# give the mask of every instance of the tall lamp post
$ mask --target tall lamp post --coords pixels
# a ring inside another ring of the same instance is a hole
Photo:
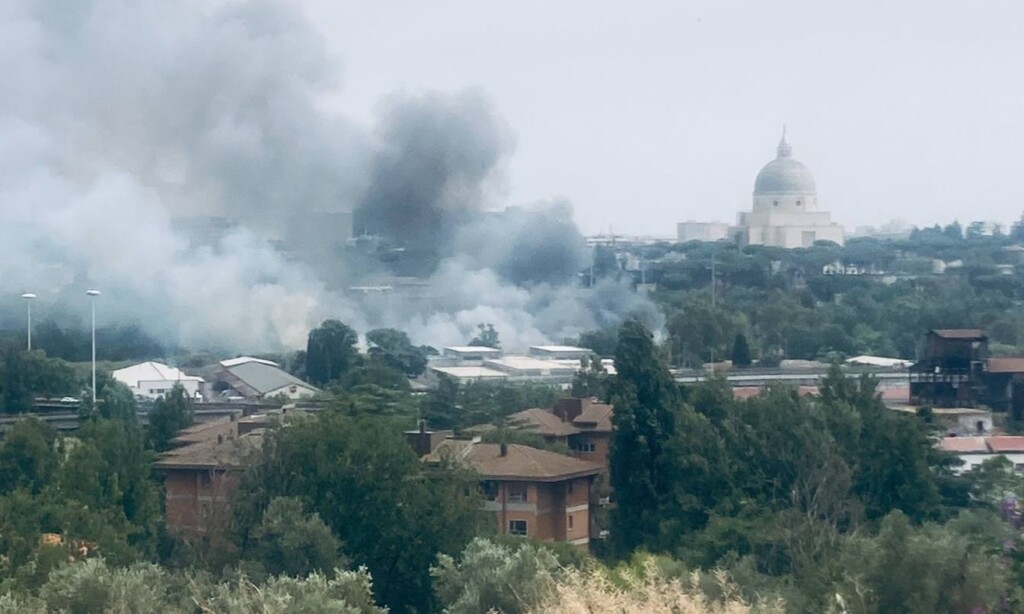
[[[33,299],[37,298],[37,295],[33,293],[23,293],[22,298],[26,300],[27,308],[27,350],[31,352],[32,346],[32,312],[31,305]]]
[[[94,407],[97,402],[96,377],[96,333],[95,298],[101,294],[99,290],[93,289],[89,289],[86,294],[91,298],[91,330],[92,352],[92,399]]]

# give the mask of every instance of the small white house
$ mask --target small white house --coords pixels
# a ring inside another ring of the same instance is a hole
[[[195,399],[201,398],[200,387],[203,382],[201,377],[187,375],[179,369],[157,362],[149,361],[120,369],[113,372],[112,377],[130,388],[136,397],[151,399],[161,398],[166,394],[176,385],[181,385],[189,396]]]

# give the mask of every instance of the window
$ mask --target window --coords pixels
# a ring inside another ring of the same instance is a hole
[[[210,486],[212,479],[210,472],[200,472],[199,477],[199,482],[201,486]]]
[[[481,483],[481,490],[486,500],[493,501],[497,499],[498,493],[498,483],[494,481],[485,481]]]
[[[584,453],[590,453],[595,452],[595,446],[592,440],[586,439],[581,440],[577,441],[574,447],[577,452]]]
[[[508,485],[507,490],[507,498],[508,502],[517,503],[526,503],[528,500],[528,491],[525,484],[517,484],[513,483]]]
[[[574,518],[572,514],[568,514],[568,530],[573,532],[574,528]]]
[[[1014,466],[1015,471],[1018,473],[1024,473],[1024,463],[1016,463]]]
[[[526,520],[509,520],[508,525],[508,533],[512,535],[527,536],[528,534],[528,524]]]

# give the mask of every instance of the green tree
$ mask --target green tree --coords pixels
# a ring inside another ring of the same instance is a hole
[[[741,333],[737,333],[732,346],[731,359],[733,366],[742,368],[749,367],[752,363],[749,345],[746,336]]]
[[[422,464],[391,421],[378,418],[351,418],[328,410],[311,419],[300,420],[265,437],[261,460],[245,475],[236,507],[242,540],[248,540],[270,500],[282,496],[299,498],[310,512],[316,513],[342,542],[346,554],[356,565],[365,565],[373,575],[381,601],[396,611],[427,610],[433,606],[429,569],[439,553],[457,553],[481,529],[484,518],[474,478],[448,467],[428,468]]]
[[[33,408],[35,396],[60,396],[76,394],[79,390],[73,371],[69,365],[62,360],[47,358],[42,351],[26,351],[22,349],[8,348],[4,356],[2,377],[0,379],[3,389],[4,411],[8,413],[17,413],[29,411]]]
[[[676,433],[678,407],[680,400],[677,388],[654,345],[651,333],[636,320],[628,320],[621,328],[615,360],[617,375],[611,387],[611,397],[614,407],[612,419],[615,427],[611,440],[609,468],[617,503],[612,520],[612,536],[617,552],[624,554],[657,541],[662,514],[674,489],[671,461],[666,446]]]
[[[98,541],[109,559],[114,560],[111,541],[120,546],[126,559],[152,556],[155,552],[158,527],[161,521],[159,494],[152,478],[152,452],[147,449],[141,429],[133,423],[117,420],[98,419],[84,425],[79,434],[79,441],[72,447],[55,480],[55,487],[61,501],[73,501],[79,503],[68,522],[68,536]]]
[[[56,435],[52,429],[35,418],[22,418],[10,425],[0,444],[0,494],[5,494],[16,489],[24,489],[32,493],[39,493],[49,482],[60,461],[55,445]]]
[[[478,333],[469,343],[470,346],[479,346],[500,349],[501,346],[498,333],[493,324],[488,323],[486,324],[482,323],[477,325]]]
[[[137,418],[137,402],[130,388],[121,382],[114,379],[108,374],[103,374],[97,381],[98,394],[97,395],[98,401],[95,412],[90,409],[89,414],[107,419],[113,419],[128,422],[135,422]],[[91,405],[91,398],[87,404]]]
[[[323,322],[320,326],[309,333],[306,352],[306,362],[305,373],[312,383],[322,385],[335,380],[348,371],[358,362],[359,355],[357,350],[358,336],[353,329],[337,320],[330,319]]]
[[[257,559],[264,569],[272,575],[286,575],[303,578],[314,572],[330,573],[335,567],[341,567],[341,545],[331,531],[316,514],[306,514],[300,499],[285,497],[273,498],[265,511],[261,521],[252,534]]]
[[[169,447],[169,443],[180,431],[193,423],[193,403],[182,386],[176,384],[167,394],[156,400],[148,415],[149,425],[149,436],[151,444],[156,451],[166,451]]]
[[[580,358],[580,368],[574,375],[571,386],[571,396],[578,398],[594,397],[606,401],[609,376],[600,358],[596,354]]]
[[[997,556],[989,550],[990,546],[954,532],[947,527],[931,524],[916,529],[906,516],[897,511],[885,516],[877,537],[855,537],[845,545],[839,563],[845,577],[838,592],[844,595],[851,612],[884,613],[888,612],[929,613],[949,613],[995,611],[1007,591],[1006,569]]]
[[[459,385],[455,379],[442,374],[438,379],[438,385],[424,396],[421,405],[421,416],[431,428],[442,430],[465,426],[465,421],[461,415],[461,408],[459,404]]]
[[[417,377],[423,373],[427,364],[426,354],[422,348],[413,346],[408,336],[405,332],[392,329],[375,329],[367,333],[366,337],[369,348],[369,355],[380,360],[386,365],[403,373],[409,377]]]

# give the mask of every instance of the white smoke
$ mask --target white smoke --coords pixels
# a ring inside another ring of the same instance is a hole
[[[395,202],[377,187],[381,160],[399,159],[401,170],[416,169],[409,188],[431,183],[446,200],[467,198],[475,211],[498,203],[480,202],[485,184],[501,183],[500,164],[512,147],[489,104],[477,93],[408,99],[408,113],[397,98],[384,118],[383,132],[409,138],[416,146],[403,152],[372,138],[371,131],[321,107],[317,100],[335,90],[335,67],[318,37],[290,3],[260,1],[172,0],[7,0],[0,4],[0,185],[0,274],[11,292],[33,291],[54,305],[79,301],[88,286],[102,289],[101,318],[138,321],[144,329],[186,346],[253,351],[302,347],[308,330],[327,317],[342,319],[358,330],[384,325],[407,329],[414,341],[436,345],[466,342],[480,322],[493,322],[508,345],[519,346],[570,336],[650,306],[617,286],[591,293],[569,285],[515,286],[502,276],[500,263],[513,255],[445,253],[420,302],[394,296],[384,303],[358,300],[328,290],[316,271],[283,255],[276,246],[304,213],[353,210],[358,203]],[[224,216],[239,225],[208,247],[198,247],[176,231],[175,220],[192,216]],[[452,180],[431,178],[433,151],[443,151]],[[523,239],[511,246],[527,252],[536,227],[520,220]]]

